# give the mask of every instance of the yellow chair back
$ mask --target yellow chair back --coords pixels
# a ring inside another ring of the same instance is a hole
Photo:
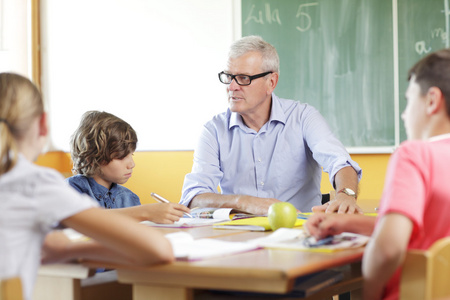
[[[400,286],[400,299],[409,300],[420,299],[420,300],[443,299],[450,299],[450,236],[436,241],[427,251],[413,250],[408,251],[402,271]]]

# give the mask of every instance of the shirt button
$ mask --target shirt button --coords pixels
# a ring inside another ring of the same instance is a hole
[[[260,162],[263,160],[260,158],[258,158],[257,161]]]
[[[264,182],[261,181],[260,184],[262,186],[264,186]]]

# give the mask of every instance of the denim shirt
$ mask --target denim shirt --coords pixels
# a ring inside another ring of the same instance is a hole
[[[66,179],[66,180],[70,185],[81,193],[88,194],[93,198],[97,200],[100,206],[108,209],[117,208],[122,208],[140,205],[140,201],[139,197],[127,188],[117,184],[114,182],[109,190],[105,187],[97,183],[93,178],[82,175],[76,175],[71,177]]]

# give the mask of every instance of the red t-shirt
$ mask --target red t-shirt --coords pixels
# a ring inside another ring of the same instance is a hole
[[[450,235],[450,220],[449,216],[450,204],[450,136],[446,135],[440,139],[431,141],[409,141],[402,143],[401,147],[395,151],[390,160],[388,167],[383,194],[380,205],[379,218],[393,212],[401,214],[409,218],[413,223],[413,231],[409,242],[408,249],[428,249],[436,240]],[[383,299],[399,299],[399,288],[400,270],[399,268],[387,284]]]

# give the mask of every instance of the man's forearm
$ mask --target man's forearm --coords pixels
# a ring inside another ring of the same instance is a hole
[[[338,171],[335,176],[335,184],[336,192],[338,192],[342,189],[345,188],[349,188],[353,190],[357,195],[358,193],[358,177],[356,171],[351,167],[345,167]]]
[[[207,207],[228,208],[232,208],[250,213],[259,215],[263,215],[267,214],[270,205],[276,202],[279,202],[279,200],[271,198],[262,198],[245,195],[226,195],[211,193],[203,193],[195,196],[191,201],[189,205],[190,209],[197,207]]]
[[[238,205],[238,201],[239,195],[225,195],[213,193],[202,193],[204,194],[199,194],[194,197],[189,204],[189,208],[202,207],[207,207],[228,208],[232,208],[239,209]]]

